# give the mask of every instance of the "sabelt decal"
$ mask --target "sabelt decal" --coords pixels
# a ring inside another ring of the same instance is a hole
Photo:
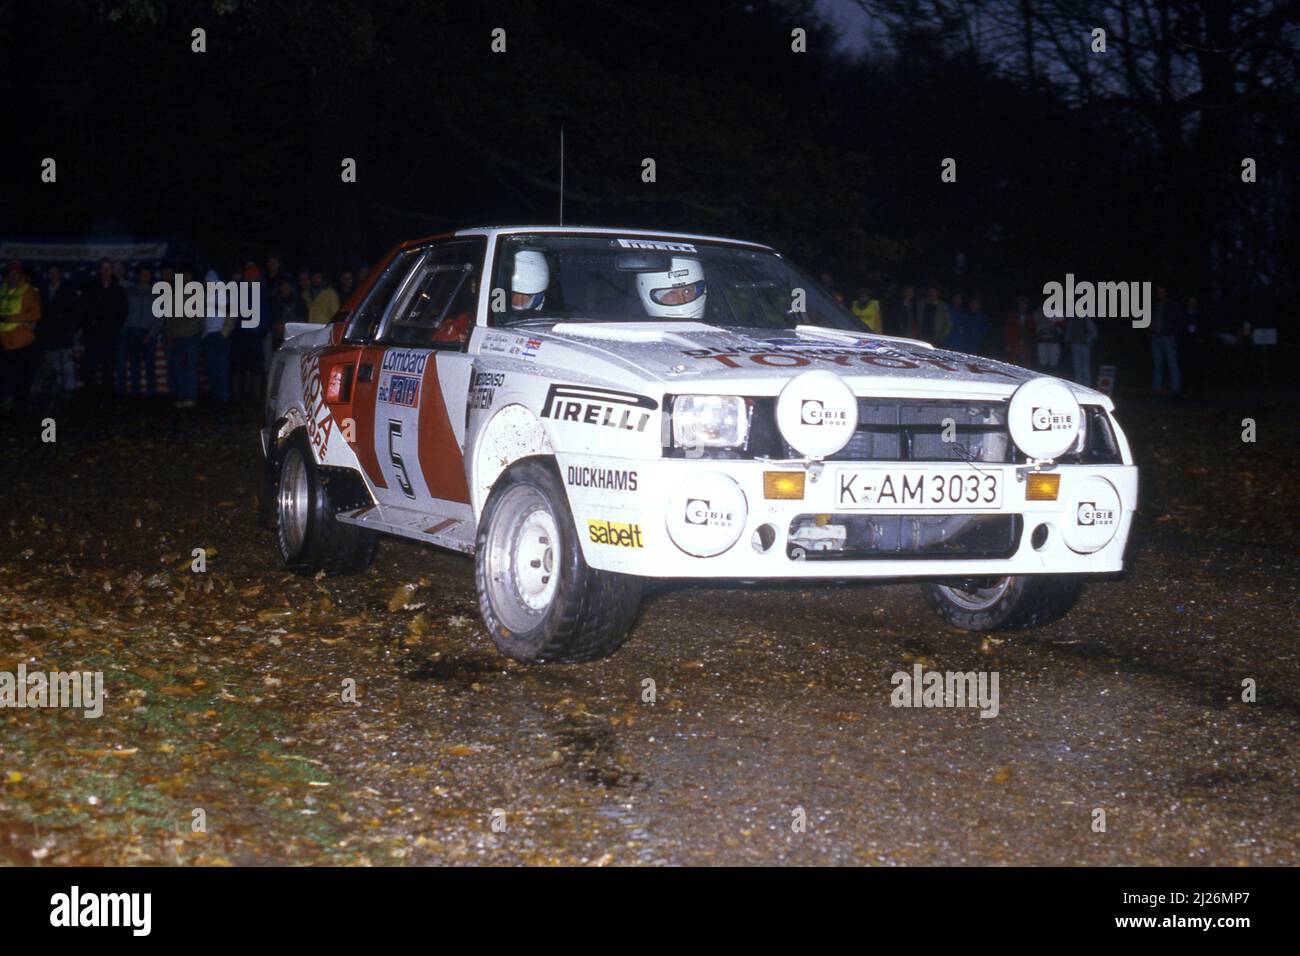
[[[644,547],[641,526],[634,523],[621,523],[598,519],[588,520],[588,529],[591,542],[608,546],[639,549]]]
[[[566,482],[571,486],[618,491],[636,491],[638,486],[638,473],[634,470],[571,466],[566,469]]]
[[[643,433],[653,413],[658,407],[658,402],[646,396],[606,388],[559,384],[552,384],[549,388],[540,416],[558,421],[612,428]]]
[[[472,409],[483,409],[490,408],[495,399],[496,390],[504,385],[506,378],[505,373],[480,371],[473,374],[467,399],[467,408]]]

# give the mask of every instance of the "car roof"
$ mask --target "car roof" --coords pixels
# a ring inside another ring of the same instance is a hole
[[[589,234],[652,238],[670,240],[688,240],[714,242],[746,246],[771,251],[773,247],[760,243],[727,237],[689,233],[667,232],[633,228],[622,228],[546,225],[500,225],[494,226],[467,228],[455,231],[455,236],[483,235],[490,238],[504,234],[533,234],[544,233],[567,234]]]

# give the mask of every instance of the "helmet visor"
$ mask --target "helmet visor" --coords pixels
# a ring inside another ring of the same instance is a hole
[[[681,306],[697,300],[705,293],[706,283],[703,279],[692,283],[684,284],[671,287],[651,290],[650,297],[656,304],[667,306]]]

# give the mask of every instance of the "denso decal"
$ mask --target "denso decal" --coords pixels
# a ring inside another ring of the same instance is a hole
[[[504,385],[506,378],[505,373],[478,371],[472,376],[467,398],[467,409],[483,409],[490,408],[494,401],[496,390]]]
[[[577,487],[585,487],[619,491],[636,491],[638,484],[638,473],[634,470],[571,466],[566,468],[566,478],[569,485]]]
[[[541,413],[542,417],[559,421],[607,427],[630,431],[643,432],[658,404],[655,400],[638,394],[603,388],[573,385],[553,384],[549,388]]]
[[[588,520],[589,539],[594,543],[616,547],[633,548],[644,548],[640,524],[614,522],[606,520]]]

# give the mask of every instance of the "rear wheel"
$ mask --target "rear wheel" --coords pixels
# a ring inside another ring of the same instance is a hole
[[[624,643],[639,607],[642,585],[640,578],[590,568],[583,559],[576,530],[563,488],[553,466],[545,459],[526,459],[509,468],[492,489],[479,524],[476,553],[476,581],[483,621],[497,646],[505,655],[528,662],[576,662],[607,656]]]
[[[1076,576],[1020,575],[997,578],[975,578],[922,584],[923,596],[934,612],[946,622],[968,630],[1026,629],[1043,626],[1062,618],[1077,600],[1083,586]]]
[[[338,522],[335,517],[338,509],[333,501],[317,467],[304,434],[299,431],[278,456],[278,473],[274,497],[277,539],[286,565],[299,573],[310,574],[323,571],[331,575],[355,573],[370,567],[377,548],[377,534],[370,530]]]

